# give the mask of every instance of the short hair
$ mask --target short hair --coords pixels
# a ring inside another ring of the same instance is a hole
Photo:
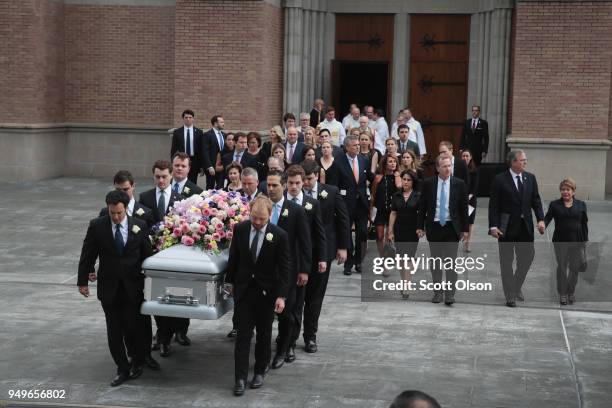
[[[190,116],[195,117],[194,111],[190,109],[187,109],[182,112],[181,117],[183,118],[187,115],[192,115]]]
[[[228,165],[226,166],[225,170],[226,174],[229,174],[230,170],[235,169],[237,169],[239,174],[241,174],[243,169],[242,165],[238,162],[234,162],[236,161],[232,162]]]
[[[511,166],[512,162],[515,161],[520,154],[525,154],[525,152],[521,149],[515,149],[517,150],[512,150],[508,152],[507,157],[507,162],[508,166]]]
[[[247,133],[247,143],[252,139],[256,139],[259,148],[262,144],[262,140],[260,135],[256,132],[252,132],[254,131]]]
[[[152,173],[154,173],[155,169],[164,170],[168,169],[171,174],[172,170],[172,164],[167,160],[156,160],[152,167]]]
[[[399,131],[403,129],[407,129],[410,130],[409,126],[405,125],[406,124],[403,124],[399,125],[397,129],[397,130],[399,134]]]
[[[225,135],[225,141],[226,139],[226,142],[230,135],[231,137],[232,135],[232,140],[235,140],[235,133],[233,132],[227,132]]]
[[[247,138],[247,142],[248,140],[247,135],[245,133],[241,132],[236,132],[238,133],[235,133],[234,139],[236,142],[241,138]]]
[[[187,153],[183,152],[176,152],[172,157],[172,162],[177,158],[180,160],[188,160],[188,161],[191,166],[191,159],[189,155]]]
[[[286,175],[287,179],[289,177],[300,176],[303,181],[305,177],[305,172],[301,165],[295,164],[290,166],[289,167],[286,171]]]
[[[276,170],[270,170],[267,175],[267,177],[274,176],[278,176],[280,179],[282,184],[283,182],[284,184],[283,176],[283,172]]]
[[[395,138],[391,137],[388,137],[385,141],[385,147],[388,142],[393,142],[397,147],[397,142]]]
[[[449,150],[453,150],[453,145],[450,141],[444,140],[439,142],[439,146],[446,146]]]
[[[351,135],[349,135],[345,137],[343,143],[345,148],[347,147],[349,142],[355,141],[359,142],[359,141],[358,137]]]
[[[270,166],[270,162],[273,161],[277,162],[278,166],[282,168],[284,167],[284,162],[276,157],[274,156],[270,156],[267,160],[266,164],[267,164],[268,168]]]
[[[329,129],[325,128],[320,128],[322,129],[319,129],[318,133],[319,137],[323,132],[327,132],[331,138],[331,133]]]
[[[250,167],[245,167],[247,168],[242,169],[241,174],[241,178],[251,176],[255,177],[256,180],[259,181],[258,178],[258,174],[256,170]]]
[[[382,117],[384,116],[384,111],[382,109],[378,108],[374,110],[374,112],[377,116]]]
[[[300,119],[310,119],[310,114],[306,112],[302,112],[300,115]]]
[[[304,170],[305,177],[311,174],[315,174],[317,177],[320,173],[320,168],[316,161],[315,160],[307,159],[302,162],[301,165]]]
[[[130,185],[134,186],[134,178],[132,174],[127,170],[120,170],[114,175],[113,182],[115,184],[121,184],[127,181],[129,181]]]
[[[331,112],[335,112],[335,108],[332,106],[328,106],[326,110],[326,114]]]
[[[222,115],[214,115],[211,119],[211,125],[214,126],[216,122],[217,123],[219,118],[222,118]]]
[[[113,190],[109,192],[108,192],[105,199],[107,205],[116,205],[120,203],[124,204],[124,206],[126,209],[130,201],[130,199],[127,193],[123,191],[119,190]]]
[[[574,180],[570,178],[566,178],[562,180],[559,186],[560,191],[563,187],[567,187],[574,191],[576,190],[576,184]]]
[[[285,113],[285,115],[283,117],[283,122],[285,122],[290,119],[296,120],[296,118],[294,114],[289,112],[290,113]]]
[[[435,163],[436,167],[438,167],[440,163],[441,160],[448,159],[450,162],[451,160],[451,158],[446,156],[446,155],[439,154],[436,158]]]
[[[412,408],[423,407],[423,404],[417,404],[423,402],[427,404],[425,408],[441,408],[440,404],[432,397],[424,392],[413,390],[409,390],[403,392],[396,397],[392,403],[389,408]]]
[[[481,110],[481,109],[480,105],[472,105],[472,109],[477,108],[480,112]]]
[[[265,209],[270,215],[272,212],[273,204],[271,200],[267,197],[262,195],[257,195],[254,199],[250,201],[249,205],[250,207],[250,211],[253,212],[256,210],[261,209]]]

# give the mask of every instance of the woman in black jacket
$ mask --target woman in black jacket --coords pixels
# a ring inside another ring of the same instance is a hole
[[[588,241],[588,225],[587,208],[585,202],[575,198],[576,183],[570,178],[563,180],[560,185],[561,198],[551,202],[545,217],[546,227],[554,219],[555,227],[552,240],[557,261],[557,286],[561,305],[572,304],[576,301],[574,293],[581,264],[586,261],[584,251],[585,242]]]
[[[464,242],[464,248],[466,252],[470,252],[469,244],[472,236],[474,227],[477,203],[477,194],[479,182],[479,172],[474,160],[472,153],[468,148],[461,151],[461,159],[466,163],[469,173],[468,200],[468,205],[474,208],[469,217],[469,231],[467,239]]]

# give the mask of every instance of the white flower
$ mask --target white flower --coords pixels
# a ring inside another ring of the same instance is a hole
[[[320,197],[324,199],[328,196],[328,192],[326,190],[322,190],[324,191],[321,191],[319,195],[322,196]]]
[[[288,213],[288,209],[285,209],[282,214],[283,217],[287,217],[289,212]]]
[[[136,211],[136,215],[142,216],[145,212],[142,208],[140,208]]]
[[[311,203],[306,203],[305,208],[305,209],[309,211],[310,209],[311,211],[313,207]]]
[[[270,242],[274,241],[273,240],[273,234],[271,233],[267,233],[266,236],[266,240]]]
[[[189,187],[187,187],[185,186],[183,190],[187,195],[188,193],[189,195],[190,191]]]
[[[132,230],[132,231],[134,234],[138,234],[141,229],[137,225],[133,225]]]

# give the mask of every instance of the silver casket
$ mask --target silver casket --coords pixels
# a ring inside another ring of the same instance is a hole
[[[226,295],[223,290],[223,278],[228,259],[227,251],[222,252],[218,255],[205,252],[199,248],[186,246],[178,244],[164,250],[146,259],[143,263],[143,270],[146,276],[145,285],[145,301],[141,308],[141,314],[211,320],[217,319],[233,308],[233,300]]]

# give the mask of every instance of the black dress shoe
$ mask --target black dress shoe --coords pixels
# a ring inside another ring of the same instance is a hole
[[[274,357],[271,366],[272,369],[278,369],[283,366],[283,365],[285,361],[285,356],[281,354],[277,353]]]
[[[570,305],[574,304],[576,299],[575,300],[575,295],[573,294],[569,294],[568,297],[568,302]]]
[[[506,304],[507,307],[512,307],[512,308],[516,307],[516,302],[514,301],[507,301]]]
[[[450,306],[455,303],[455,299],[454,296],[450,295],[445,297],[445,305]]]
[[[135,379],[141,376],[143,372],[143,365],[137,365],[139,366],[134,366],[130,369],[129,378],[131,379]]]
[[[236,329],[232,329],[227,335],[228,338],[234,338],[237,336],[237,332]]]
[[[516,295],[516,300],[521,301],[525,301],[524,295],[523,295],[522,291],[519,291]]]
[[[362,273],[362,265],[360,264],[356,264],[355,267],[355,272],[358,273]]]
[[[144,362],[147,366],[148,367],[153,370],[160,370],[160,364],[154,359],[153,359],[151,355],[145,356],[144,361]]]
[[[246,381],[243,379],[238,379],[240,380],[236,380],[234,388],[234,395],[237,396],[241,396],[244,394],[246,387]]]
[[[344,269],[343,274],[349,276],[352,274],[351,270],[349,269]]]
[[[130,376],[129,372],[123,372],[118,374],[117,375],[111,382],[110,384],[113,388],[114,387],[118,386],[127,381],[130,377]]]
[[[285,357],[285,362],[290,363],[291,363],[296,360],[295,349],[295,347],[291,346],[288,350]]]
[[[262,374],[255,374],[250,384],[250,388],[255,389],[260,388],[263,386],[264,380],[264,375]]]
[[[177,333],[176,332],[175,339],[180,345],[186,346],[190,346],[191,342],[190,340],[185,333],[181,332]]]
[[[305,345],[304,350],[308,353],[316,353],[318,349],[317,344],[315,340],[309,340]]]
[[[433,303],[441,303],[442,299],[443,301],[443,297],[442,293],[435,293],[431,301]]]
[[[170,345],[167,345],[161,344],[160,349],[160,356],[162,357],[166,357],[170,356]]]

